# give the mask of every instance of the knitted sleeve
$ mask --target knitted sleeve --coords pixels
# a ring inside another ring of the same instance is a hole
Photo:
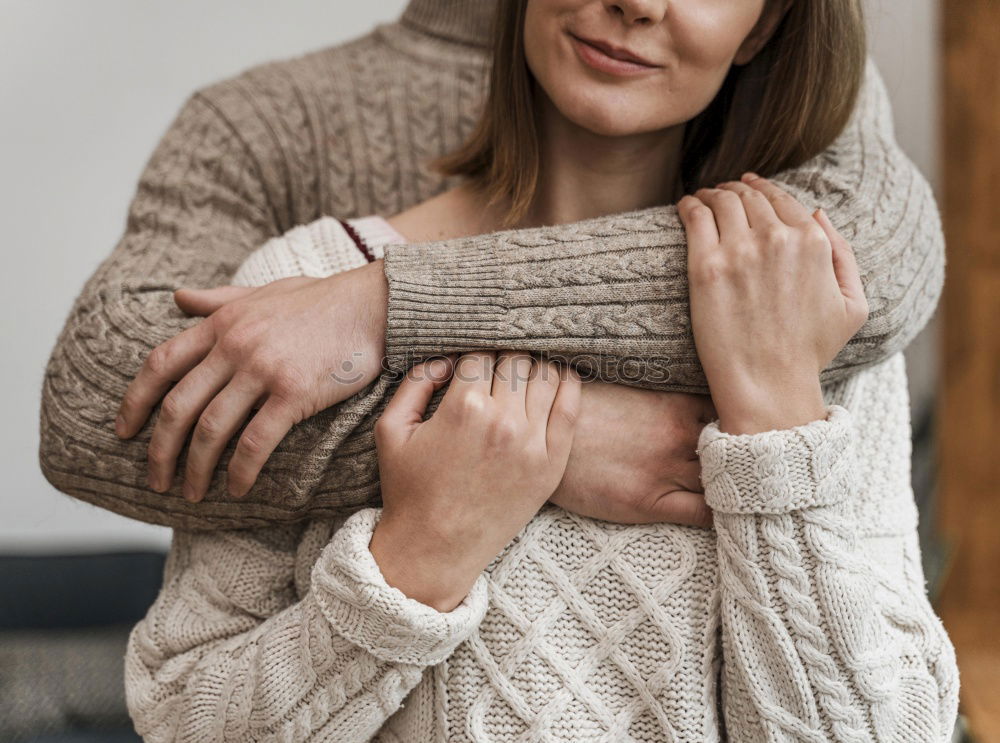
[[[599,372],[604,380],[675,391],[708,392],[690,331],[685,234],[673,205],[562,226],[499,233],[481,238],[387,248],[385,268],[390,287],[387,350],[392,366],[402,369],[426,354],[485,348],[537,350],[574,359],[583,371]],[[874,64],[869,62],[862,91],[850,123],[831,148],[807,163],[774,179],[810,208],[824,208],[856,252],[871,312],[866,324],[821,375],[824,383],[844,378],[860,368],[882,361],[904,348],[933,314],[943,283],[944,245],[939,216],[930,186],[896,144],[887,92]]]
[[[336,531],[312,569],[309,590],[301,600],[295,601],[295,553],[301,530],[294,527],[271,527],[257,531],[202,533],[175,531],[161,592],[145,618],[132,631],[127,648],[125,677],[128,707],[138,732],[150,743],[231,741],[237,743],[323,739],[349,743],[368,742],[421,678],[423,669],[444,660],[477,626],[487,606],[485,578],[481,576],[465,600],[454,611],[442,613],[409,598],[386,584],[367,546],[380,511],[371,508],[354,514]]]
[[[953,651],[920,586],[876,572],[864,554],[851,504],[858,496],[855,437],[850,413],[839,405],[829,405],[827,418],[786,430],[747,435],[722,434],[716,422],[705,427],[698,442],[706,500],[714,510],[718,552],[723,648],[723,708],[730,741],[950,741],[957,709],[957,676]]]

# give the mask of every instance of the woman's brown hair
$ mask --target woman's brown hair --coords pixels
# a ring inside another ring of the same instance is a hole
[[[745,66],[733,66],[713,102],[686,126],[681,167],[682,190],[689,192],[735,178],[750,170],[766,177],[801,164],[826,149],[843,130],[853,110],[862,81],[866,56],[866,37],[860,0],[794,0],[764,48]],[[538,181],[539,157],[533,79],[525,58],[523,38],[524,17],[528,0],[499,0],[495,22],[492,76],[483,114],[469,139],[457,151],[434,162],[436,169],[446,175],[467,177],[485,189],[492,202],[509,201],[508,225],[514,225],[530,207]]]

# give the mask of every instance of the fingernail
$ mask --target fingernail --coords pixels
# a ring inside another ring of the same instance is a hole
[[[120,437],[124,437],[126,430],[126,422],[123,415],[119,414],[116,418],[114,426],[115,426],[116,435]]]
[[[158,475],[150,473],[147,478],[148,486],[153,490],[162,493],[165,489],[162,485]]]
[[[198,499],[197,494],[192,484],[185,480],[183,487],[182,492],[183,497],[190,502],[195,503]]]
[[[761,177],[755,173],[751,172],[747,172],[743,177],[747,181],[753,181],[757,180]]]

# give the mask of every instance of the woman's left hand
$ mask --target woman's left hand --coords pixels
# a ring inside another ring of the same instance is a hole
[[[785,429],[825,417],[826,411],[818,376],[867,319],[868,307],[853,252],[822,211],[812,213],[768,180],[748,175],[739,183],[727,183],[716,189],[704,189],[679,201],[678,207],[688,238],[688,267],[692,329],[698,354],[709,384],[722,432],[740,434]]]

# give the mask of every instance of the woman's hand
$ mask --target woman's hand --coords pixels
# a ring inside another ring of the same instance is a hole
[[[380,262],[325,278],[287,278],[253,289],[233,287],[177,292],[177,305],[191,314],[208,315],[201,322],[154,349],[124,395],[115,430],[123,439],[136,435],[162,397],[163,401],[148,449],[150,487],[162,493],[172,486],[177,458],[188,435],[192,434],[184,477],[183,496],[195,502],[203,497],[224,448],[258,404],[260,408],[242,433],[228,467],[228,489],[231,495],[241,497],[251,488],[265,462],[293,425],[355,394],[379,376],[383,359],[387,287]]]
[[[414,367],[400,386],[375,427],[384,510],[369,546],[388,583],[420,602],[448,612],[462,601],[479,575],[535,514],[559,485],[570,453],[580,402],[581,383],[576,373],[549,362],[538,362],[525,353],[487,353],[465,354],[455,362],[451,385],[430,420],[422,420],[434,390],[447,380],[450,363],[440,358]]]
[[[822,211],[812,214],[788,194],[766,180],[748,174],[742,183],[728,183],[717,189],[704,189],[677,204],[688,238],[688,265],[692,329],[698,354],[707,377],[722,432],[749,433],[788,428],[826,417],[818,375],[867,320],[868,307],[853,252]]]

